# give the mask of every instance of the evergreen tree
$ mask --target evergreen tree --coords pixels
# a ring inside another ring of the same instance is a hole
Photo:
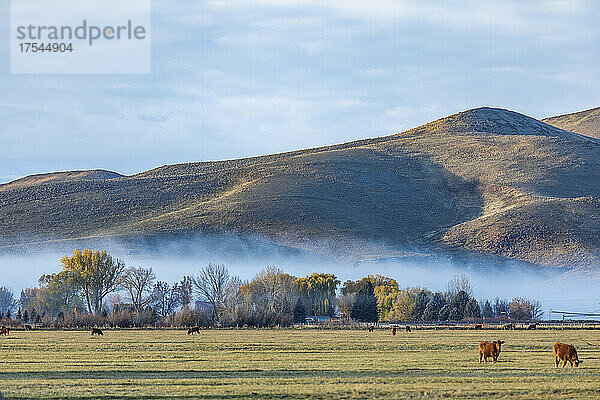
[[[451,309],[452,309],[450,305],[449,304],[445,304],[445,305],[441,307],[438,314],[438,318],[440,321],[444,321],[448,320],[450,313]]]
[[[367,280],[364,285],[357,293],[355,297],[351,312],[351,317],[359,321],[366,322],[378,322],[377,301],[374,292],[374,288],[372,282]]]
[[[17,320],[21,320],[22,318],[21,308],[19,306],[17,313],[17,317],[16,315]]]
[[[426,321],[434,321],[439,319],[439,313],[441,309],[446,303],[442,294],[438,292],[433,295],[429,301],[423,313],[422,319]]]
[[[438,310],[437,306],[433,300],[430,300],[427,305],[423,314],[422,320],[427,321],[434,321],[438,320],[439,312],[439,308]]]
[[[480,318],[481,316],[481,311],[478,303],[476,299],[475,298],[471,298],[467,303],[465,307],[464,313],[464,317],[467,318]]]
[[[24,323],[27,323],[29,321],[29,317],[27,309],[25,309],[23,313],[23,317],[22,319]]]
[[[424,319],[423,315],[428,303],[429,303],[431,297],[429,293],[425,290],[420,290],[416,297],[414,306],[411,313],[411,319],[416,321]]]
[[[293,315],[294,323],[304,323],[306,320],[306,311],[303,303],[302,298],[299,297],[297,302],[293,310]]]
[[[502,299],[496,298],[494,302],[495,303],[493,307],[495,317],[499,318],[503,317],[507,317],[509,312],[509,306],[508,301]]]
[[[482,312],[484,318],[493,318],[494,316],[494,312],[489,301],[487,300],[486,299]]]
[[[450,303],[453,308],[457,308],[459,312],[460,318],[458,319],[462,319],[465,311],[465,308],[470,299],[471,299],[469,295],[466,291],[462,290],[460,290],[454,296],[451,300]]]
[[[447,318],[452,321],[457,321],[463,319],[463,317],[462,313],[458,307],[452,307]]]

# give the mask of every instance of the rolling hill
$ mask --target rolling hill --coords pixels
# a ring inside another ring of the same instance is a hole
[[[236,160],[168,165],[132,176],[106,175],[107,179],[92,179],[85,174],[69,179],[44,180],[28,178],[0,186],[0,246],[12,246],[55,239],[67,240],[98,237],[177,236],[192,232],[205,233],[234,232],[243,235],[257,235],[278,244],[347,260],[361,260],[399,257],[414,252],[463,256],[483,256],[557,267],[596,267],[600,262],[600,141],[563,130],[515,112],[491,108],[479,108],[456,114],[399,134],[331,146]]]
[[[600,138],[600,107],[594,109],[543,119],[542,121],[546,123],[562,129],[595,138]]]
[[[103,170],[88,170],[84,171],[71,171],[50,173],[31,175],[8,183],[0,186],[1,190],[6,190],[18,188],[25,188],[42,184],[68,182],[87,180],[104,180],[123,177],[123,175],[114,172]]]

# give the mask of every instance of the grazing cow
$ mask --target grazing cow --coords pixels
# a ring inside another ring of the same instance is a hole
[[[406,332],[411,332],[411,330],[410,326],[407,325],[405,326]]]
[[[482,324],[475,324],[474,327],[475,330],[482,330]]]
[[[506,342],[498,340],[499,341],[490,342],[484,341],[479,344],[479,361],[481,364],[482,360],[487,363],[487,357],[491,357],[494,363],[496,362],[498,357],[501,350],[501,345]]]
[[[3,326],[0,329],[0,335],[7,335],[9,334],[9,330],[11,330],[7,327]]]
[[[24,326],[26,331],[30,331],[33,330],[32,326],[27,324]]]
[[[370,326],[369,326],[368,330],[369,332],[373,332],[374,330],[374,326],[372,325]]]
[[[200,329],[197,325],[196,327],[191,327],[189,328],[187,333],[188,335],[191,334],[193,335],[194,331],[195,332],[199,334]]]
[[[515,330],[515,325],[511,323],[505,325],[501,328],[504,330]]]
[[[558,367],[559,361],[563,361],[563,367],[566,365],[567,361],[570,363],[571,367],[578,367],[581,362],[578,358],[576,350],[574,346],[558,342],[553,345],[553,350],[555,361],[555,366]]]
[[[536,324],[530,324],[527,329],[530,330],[536,330]]]
[[[398,329],[394,326],[393,328],[392,326],[392,335],[395,336],[396,334],[396,329]]]
[[[98,335],[103,335],[103,333],[101,329],[97,328],[91,328],[91,335],[97,334]]]

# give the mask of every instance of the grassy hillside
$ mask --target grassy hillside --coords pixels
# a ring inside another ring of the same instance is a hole
[[[133,176],[104,180],[81,180],[0,186],[0,236],[4,245],[54,238],[196,232],[230,231],[263,235],[278,243],[336,257],[352,259],[391,257],[406,249],[425,249],[453,254],[484,254],[554,266],[595,266],[600,259],[600,143],[596,140],[564,131],[520,114],[500,109],[480,108],[457,114],[397,135],[275,155],[228,161],[182,164],[162,167]]]
[[[575,113],[558,116],[547,118],[541,121],[562,129],[595,138],[600,138],[600,107]]]
[[[114,172],[102,170],[86,170],[84,171],[73,171],[38,174],[25,177],[0,186],[0,190],[6,190],[18,188],[24,188],[43,184],[69,182],[87,180],[105,180],[123,177],[123,175]]]

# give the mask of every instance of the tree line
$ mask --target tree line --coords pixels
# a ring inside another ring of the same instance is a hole
[[[433,292],[425,288],[415,287],[402,289],[393,278],[377,275],[370,275],[359,280],[342,282],[329,273],[317,273],[304,277],[295,277],[273,267],[264,268],[253,279],[246,281],[230,274],[227,266],[210,264],[200,270],[196,276],[185,276],[173,284],[157,280],[151,268],[127,267],[121,260],[115,259],[105,251],[83,249],[61,259],[62,268],[58,273],[40,276],[38,287],[24,289],[17,301],[10,290],[4,287],[0,288],[0,317],[13,324],[32,323],[47,327],[78,327],[98,325],[125,327],[160,326],[285,326],[305,322],[307,316],[335,316],[362,322],[439,321],[454,321],[488,319],[534,320],[541,317],[542,309],[538,301],[517,297],[510,301],[499,299],[478,301],[474,296],[467,276],[458,276],[449,281],[445,292]]]

